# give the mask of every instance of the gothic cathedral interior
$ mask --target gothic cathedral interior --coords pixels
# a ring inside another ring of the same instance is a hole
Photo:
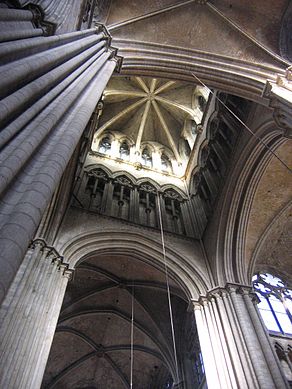
[[[0,0],[0,377],[0,389],[292,389],[292,146],[292,1],[285,0]]]

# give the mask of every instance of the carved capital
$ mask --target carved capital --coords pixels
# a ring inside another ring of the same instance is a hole
[[[194,310],[201,310],[201,302],[198,300],[192,300],[191,302]]]
[[[269,106],[274,109],[273,116],[276,123],[283,131],[283,135],[288,138],[292,138],[292,68],[291,66],[286,69],[285,75],[278,74],[276,81],[268,80],[266,83],[265,88],[263,92],[263,96],[269,99]]]
[[[58,270],[62,272],[62,275],[71,280],[73,276],[73,270],[69,268],[69,264],[65,263],[63,258],[54,247],[47,245],[47,244],[44,239],[38,238],[31,242],[30,246],[29,248],[33,250],[41,248],[40,249],[41,254],[42,252],[42,258],[45,253],[45,257],[44,255],[46,261],[50,261],[53,265],[57,266]]]
[[[56,25],[53,23],[44,20],[45,15],[40,7],[34,4],[28,4],[25,8],[29,9],[32,13],[33,15],[33,23],[36,28],[41,28],[43,31],[43,35],[46,36],[51,36],[55,34],[56,29]]]
[[[112,39],[112,38],[106,27],[101,23],[95,22],[94,27],[95,25],[96,32],[97,34],[101,33],[105,36],[104,37],[107,42],[107,47],[110,47]]]

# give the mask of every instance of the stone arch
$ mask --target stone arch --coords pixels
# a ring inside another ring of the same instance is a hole
[[[244,284],[250,284],[251,279],[249,279],[244,256],[245,254],[245,243],[247,228],[252,201],[255,195],[257,187],[272,157],[272,153],[255,138],[251,138],[240,153],[240,155],[233,169],[228,186],[225,190],[223,200],[223,204],[220,211],[219,222],[217,237],[218,246],[216,248],[216,264],[215,272],[219,282],[226,282],[227,280]],[[255,131],[257,134],[267,146],[274,150],[286,141],[282,134],[273,121],[268,121],[263,124]],[[222,266],[222,257],[224,262],[224,266]]]
[[[115,172],[112,174],[112,178],[115,179],[119,177],[122,177],[123,176],[127,178],[131,181],[132,184],[136,184],[136,180],[134,176],[126,171],[122,170],[124,171],[119,171]]]
[[[198,156],[198,164],[200,168],[203,168],[206,164],[206,162],[208,158],[210,150],[208,144],[209,143],[207,139],[200,145]]]
[[[85,171],[88,173],[94,170],[100,170],[104,172],[108,177],[111,177],[112,175],[112,171],[105,166],[100,164],[91,164],[86,166]]]
[[[145,183],[149,183],[151,185],[158,191],[160,190],[160,188],[159,184],[152,179],[147,177],[144,177],[137,180],[137,185],[139,186]]]
[[[253,253],[248,270],[248,278],[251,279],[253,275],[256,271],[267,272],[271,273],[288,282],[291,278],[291,270],[289,273],[289,265],[281,257],[281,261],[274,263],[269,263],[263,259],[269,254],[273,254],[271,251],[275,240],[279,241],[279,246],[278,250],[281,249],[281,245],[280,240],[281,235],[285,229],[289,228],[289,219],[291,219],[292,207],[292,200],[285,205],[267,227],[257,243],[256,247]],[[260,261],[260,264],[256,263]],[[289,251],[289,245],[288,248]]]
[[[163,193],[169,190],[171,190],[177,193],[178,193],[178,194],[181,198],[186,200],[187,198],[187,197],[186,193],[179,188],[171,184],[166,184],[162,185],[161,189]]]
[[[218,115],[218,111],[214,111],[210,117],[207,124],[206,134],[206,138],[209,140],[212,140],[219,127],[220,119],[219,121]]]
[[[119,253],[124,253],[153,266],[161,269],[164,265],[162,254],[161,242],[147,237],[141,233],[125,232],[113,230],[105,230],[102,232],[90,232],[78,235],[64,244],[59,249],[71,269],[73,269],[84,260],[94,253],[101,254],[112,252]],[[182,288],[189,300],[198,299],[201,294],[204,295],[210,287],[210,282],[195,263],[191,263],[183,256],[171,248],[167,247],[166,252],[166,259],[168,264],[169,272],[174,279]]]
[[[116,44],[120,45],[120,54],[123,55],[125,49],[125,56],[122,69],[121,74],[127,76],[135,75],[186,81],[187,82],[196,82],[194,74],[204,83],[210,88],[221,90],[256,102],[263,103],[263,99],[262,92],[268,79],[276,79],[278,73],[285,74],[281,67],[273,67],[261,64],[261,65],[235,58],[230,59],[223,55],[212,53],[208,53],[193,49],[156,43],[136,41],[131,43],[131,47],[135,49],[132,55],[128,52],[127,43],[121,39],[116,39]]]

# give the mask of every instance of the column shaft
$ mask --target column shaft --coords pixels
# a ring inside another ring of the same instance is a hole
[[[0,212],[1,217],[0,234],[1,253],[0,258],[1,273],[0,278],[0,301],[3,299],[27,249],[29,242],[34,235],[43,214],[75,149],[109,79],[117,65],[115,51],[109,47],[109,39],[105,30],[90,29],[86,31],[72,33],[57,37],[44,37],[27,40],[28,56],[25,56],[25,43],[19,41],[8,43],[6,53],[12,59],[13,48],[17,47],[17,53],[13,65],[6,59],[6,64],[0,68],[0,92],[2,99],[0,123],[9,125],[1,131],[0,142],[0,191],[1,195]]]
[[[54,334],[68,279],[67,266],[62,264],[62,260],[55,250],[45,245],[45,241],[37,240],[29,250],[23,263],[27,269],[23,272],[20,268],[21,278],[15,280],[15,293],[7,296],[0,313],[2,323],[0,334],[0,386],[4,388],[28,388],[32,389],[40,387],[42,379]]]
[[[256,307],[254,306],[248,291],[243,291],[243,297],[245,301],[246,305],[255,329],[259,340],[263,348],[264,355],[277,389],[284,388],[286,387],[286,381],[285,377],[282,373],[282,371],[280,367],[280,363],[270,342],[267,336],[266,331],[263,327],[262,323],[256,311]]]
[[[226,288],[217,288],[207,293],[207,297],[201,297],[198,302],[194,302],[196,323],[201,348],[205,367],[207,383],[209,388],[252,389],[270,388],[288,389],[288,384],[281,370],[280,364],[277,360],[257,312],[252,302],[250,292],[251,288],[234,284],[227,284]]]
[[[203,318],[202,307],[199,305],[195,305],[195,310],[194,310],[199,339],[203,357],[206,374],[207,383],[209,389],[219,389],[220,387],[218,374],[212,348],[211,346],[210,337],[207,328],[206,324]]]

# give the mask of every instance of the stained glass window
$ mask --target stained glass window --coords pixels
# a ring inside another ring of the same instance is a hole
[[[168,172],[170,173],[172,172],[172,168],[171,163],[169,159],[166,155],[162,154],[161,159],[161,167],[162,171]]]
[[[151,168],[152,166],[152,157],[150,151],[149,152],[148,148],[144,148],[143,152],[142,153],[142,163],[143,165]]]
[[[120,156],[120,158],[127,160],[129,159],[130,151],[130,149],[128,143],[125,141],[123,141],[120,146],[119,152]]]
[[[252,279],[254,288],[260,301],[258,307],[261,315],[268,330],[292,335],[292,290],[279,278],[268,273],[257,273]]]
[[[111,142],[109,137],[108,136],[104,137],[100,142],[99,147],[99,152],[105,154],[109,154],[110,152],[111,146]]]

